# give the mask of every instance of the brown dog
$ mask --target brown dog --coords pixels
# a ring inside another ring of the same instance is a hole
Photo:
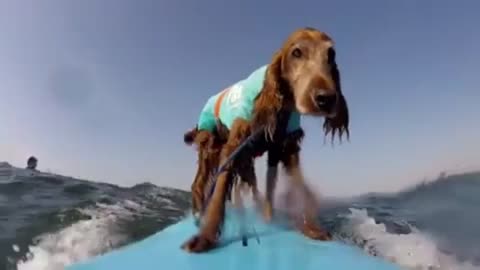
[[[244,151],[218,176],[213,194],[204,214],[204,221],[199,233],[187,241],[182,247],[191,252],[204,252],[216,246],[218,233],[224,217],[225,204],[232,174],[244,170],[238,170],[239,166],[253,167],[253,157],[255,153],[267,152],[268,157],[266,202],[264,212],[265,220],[270,220],[273,213],[273,196],[277,175],[278,163],[282,163],[293,187],[301,192],[304,202],[302,211],[296,222],[298,229],[310,238],[319,239],[329,239],[329,234],[319,227],[315,219],[318,202],[314,195],[306,185],[300,165],[300,143],[304,133],[299,124],[300,115],[325,116],[324,129],[325,134],[349,135],[348,125],[349,119],[347,103],[341,91],[340,76],[335,59],[335,52],[332,39],[326,34],[311,28],[303,28],[292,33],[282,47],[274,56],[270,64],[254,72],[246,79],[210,98],[203,110],[199,122],[199,130],[212,132],[216,123],[221,122],[228,130],[228,137],[216,153],[221,152],[217,163],[223,163],[240,144],[254,132],[261,131],[263,136],[256,139],[253,147]],[[255,174],[243,173],[240,178],[248,182]]]

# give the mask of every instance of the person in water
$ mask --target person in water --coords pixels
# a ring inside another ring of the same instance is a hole
[[[36,157],[32,156],[30,157],[29,157],[27,161],[27,165],[26,169],[32,170],[36,171],[37,169],[36,170],[38,163],[38,161]]]

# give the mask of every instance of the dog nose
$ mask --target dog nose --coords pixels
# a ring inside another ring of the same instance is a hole
[[[320,109],[328,113],[329,113],[333,110],[335,106],[337,101],[337,97],[335,93],[334,94],[326,92],[327,91],[320,91],[315,98],[316,103],[319,108]]]

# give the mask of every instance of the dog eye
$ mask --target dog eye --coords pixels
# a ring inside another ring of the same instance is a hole
[[[292,52],[292,55],[297,58],[300,58],[302,56],[302,52],[299,48],[295,48]]]

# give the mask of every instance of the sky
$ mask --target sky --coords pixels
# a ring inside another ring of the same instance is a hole
[[[478,1],[382,1],[302,1],[142,0],[68,1],[60,0],[0,0],[0,159],[23,168],[29,155],[39,158],[39,169],[96,181],[103,181],[127,186],[146,181],[159,185],[188,189],[194,177],[196,165],[196,150],[183,144],[183,132],[193,127],[207,98],[268,62],[290,33],[300,27],[311,26],[325,32],[334,38],[344,93],[351,110],[351,141],[333,145],[323,143],[322,119],[304,118],[302,122],[306,133],[302,151],[302,165],[309,183],[324,195],[345,196],[369,192],[395,191],[443,171],[480,168],[479,86],[480,82],[480,22]],[[257,177],[263,189],[265,176],[265,159],[257,160]]]

